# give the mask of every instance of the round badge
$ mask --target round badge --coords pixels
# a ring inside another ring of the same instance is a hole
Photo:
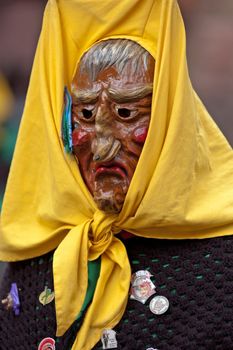
[[[169,306],[169,302],[167,298],[163,296],[155,296],[150,302],[149,307],[151,312],[157,315],[159,315],[163,314],[168,310]]]
[[[155,290],[156,287],[150,279],[151,275],[149,271],[145,270],[142,270],[138,271],[132,275],[131,282],[132,286],[130,292],[130,298],[133,299],[137,300],[144,304],[150,296],[156,293]]]
[[[144,299],[147,300],[151,295],[155,293],[154,290],[155,289],[153,284],[149,279],[141,277],[138,277],[135,281],[133,286],[132,287],[131,292],[135,298],[135,299],[144,300]]]
[[[38,350],[56,350],[55,347],[55,340],[52,338],[51,338],[47,337],[49,338],[44,338],[40,343],[38,347]]]
[[[47,288],[46,286],[44,290],[40,295],[39,298],[40,303],[45,306],[46,305],[52,302],[55,296],[55,293],[50,290],[52,289]]]

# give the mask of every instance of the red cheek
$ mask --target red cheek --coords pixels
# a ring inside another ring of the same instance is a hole
[[[148,131],[148,127],[140,127],[136,129],[135,129],[133,133],[133,137],[132,137],[135,142],[138,143],[143,144],[145,142],[147,135]]]
[[[84,144],[89,141],[90,137],[89,133],[81,129],[75,129],[72,134],[72,140],[73,146],[80,146]]]

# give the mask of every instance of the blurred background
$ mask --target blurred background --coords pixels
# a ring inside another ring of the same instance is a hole
[[[187,53],[191,79],[194,87],[218,125],[232,146],[233,144],[233,125],[232,121],[233,99],[231,95],[233,91],[233,0],[226,0],[179,0],[182,13],[184,18],[187,34]],[[41,26],[44,7],[47,1],[43,0],[0,0],[0,209],[16,138],[22,112],[35,50]],[[3,269],[3,264],[0,264],[0,277]]]

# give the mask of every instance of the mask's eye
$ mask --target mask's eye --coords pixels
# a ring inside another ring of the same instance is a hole
[[[115,109],[118,116],[122,119],[129,119],[134,118],[137,114],[137,110],[127,108],[116,106]]]
[[[92,116],[92,111],[84,108],[83,110],[82,108],[81,114],[82,112],[82,117],[86,119],[90,119]]]
[[[118,111],[118,115],[123,118],[129,118],[131,114],[131,111],[129,109],[125,108],[119,108]]]
[[[81,108],[78,112],[78,117],[83,120],[88,121],[92,121],[94,117],[94,108]]]

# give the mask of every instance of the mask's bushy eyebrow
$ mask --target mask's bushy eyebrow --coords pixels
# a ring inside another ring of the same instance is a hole
[[[86,104],[90,103],[94,103],[97,101],[100,91],[100,87],[99,89],[91,90],[86,89],[84,90],[80,89],[80,90],[73,86],[72,86],[71,90],[72,94],[72,99],[74,103],[86,103]]]
[[[123,88],[109,88],[107,92],[108,96],[114,100],[115,102],[120,103],[132,102],[138,100],[139,100],[147,96],[152,95],[153,89],[153,84],[144,84],[140,86],[134,86],[136,87],[121,89]]]

